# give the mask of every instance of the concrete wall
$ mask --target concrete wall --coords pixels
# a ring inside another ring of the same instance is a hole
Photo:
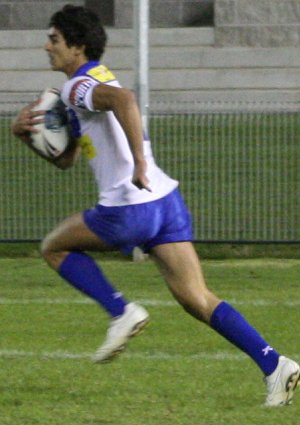
[[[153,101],[191,102],[195,101],[212,102],[300,102],[300,94],[300,0],[215,0],[216,16],[216,27],[195,27],[152,28],[150,35],[150,96]],[[6,1],[0,0],[0,24],[29,25],[29,17],[40,17],[34,21],[41,29],[7,30],[1,31],[0,40],[0,100],[30,97],[47,86],[60,86],[64,79],[63,74],[50,72],[48,61],[43,48],[46,38],[45,30],[50,15],[67,2],[58,0],[24,1],[16,0]],[[127,28],[108,27],[109,47],[104,59],[116,73],[123,85],[134,88],[134,74],[133,35],[131,30]],[[131,0],[114,0],[119,13],[114,13],[114,18],[124,25],[132,15]],[[183,3],[175,0],[172,3],[176,15]],[[160,2],[162,6],[160,19],[167,15],[167,9],[163,13],[163,6],[170,5],[170,1]],[[195,6],[195,1],[186,2],[185,5]],[[83,1],[73,0],[73,3],[83,4]],[[103,5],[108,4],[108,0],[101,0]],[[85,0],[93,2],[95,8],[97,0]],[[174,14],[170,13],[170,20],[174,19]],[[150,0],[153,6],[156,0]],[[40,8],[37,12],[37,2]]]
[[[215,0],[215,38],[217,46],[239,46],[262,47],[269,47],[300,46],[300,0]]]
[[[213,28],[160,28],[150,30],[150,85],[151,93],[162,94],[163,98],[169,93],[185,90],[195,93],[206,82],[199,75],[197,68],[201,66],[203,59],[201,53],[214,44]],[[0,81],[0,99],[21,99],[25,96],[32,96],[46,87],[60,87],[66,78],[63,73],[51,71],[49,67],[49,59],[43,47],[47,39],[45,30],[0,31],[0,72],[2,77]],[[109,66],[116,74],[122,85],[134,89],[134,35],[132,29],[120,29],[108,28],[108,47],[102,62]],[[190,82],[185,79],[190,72]]]
[[[186,107],[186,102],[193,104],[201,102],[205,106],[213,103],[214,110],[220,105],[223,109],[239,102],[252,102],[256,104],[267,102],[271,104],[281,102],[300,102],[300,47],[215,47],[214,28],[157,28],[150,31],[150,70],[149,74],[150,84],[150,99],[151,109],[168,104],[168,110],[173,107]],[[0,99],[1,107],[11,107],[7,102],[31,99],[46,87],[60,87],[66,79],[62,73],[50,71],[47,55],[43,49],[46,39],[46,32],[42,30],[0,31]],[[122,85],[134,89],[134,65],[133,30],[108,28],[109,39],[108,48],[103,60],[116,74]]]
[[[63,0],[0,0],[0,30],[29,29],[42,29],[46,28],[50,16],[65,4],[70,3],[77,5],[85,5],[98,12],[101,16],[104,24],[114,26],[117,28],[132,28],[133,0],[71,0],[67,1]],[[213,25],[213,0],[149,0],[151,26],[156,27],[168,27]]]
[[[215,40],[217,46],[241,46],[258,47],[297,46],[300,42],[300,0],[186,0],[149,0],[150,8],[150,23],[152,28],[169,27],[208,26],[215,26]],[[50,15],[69,2],[78,5],[86,5],[99,13],[102,17],[104,24],[118,28],[132,28],[133,0],[0,0],[0,30],[9,30],[46,29]]]
[[[34,29],[43,29],[47,28],[50,16],[64,5],[68,3],[71,3],[75,5],[83,5],[85,0],[70,0],[72,1],[59,0],[0,0],[0,30],[23,29],[21,30]]]
[[[150,22],[152,27],[167,27],[190,26],[213,26],[213,8],[214,0],[149,0],[149,6]],[[115,26],[118,28],[128,28],[132,27],[133,4],[133,0],[115,0]]]

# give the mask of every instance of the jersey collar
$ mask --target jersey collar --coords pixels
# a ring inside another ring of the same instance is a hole
[[[99,66],[100,62],[98,61],[88,61],[78,68],[74,74],[73,74],[71,78],[72,78],[83,75],[90,69],[94,67]]]

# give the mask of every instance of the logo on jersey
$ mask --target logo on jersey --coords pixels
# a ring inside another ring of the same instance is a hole
[[[85,108],[85,97],[88,90],[93,84],[93,82],[89,79],[83,79],[85,80],[80,80],[75,83],[72,88],[69,96],[69,100],[72,105],[82,108]]]
[[[79,138],[79,143],[82,149],[82,151],[85,157],[90,160],[94,159],[97,155],[97,152],[95,147],[93,144],[91,137],[87,134],[83,135]]]
[[[114,75],[107,67],[103,65],[99,65],[91,69],[86,73],[96,80],[103,83],[108,83],[108,82],[116,80],[115,76]]]

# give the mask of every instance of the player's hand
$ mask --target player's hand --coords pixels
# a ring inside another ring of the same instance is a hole
[[[133,184],[140,189],[145,189],[151,193],[151,189],[149,185],[149,180],[146,175],[147,165],[145,160],[144,160],[135,164],[134,172],[133,176],[132,181]]]
[[[35,126],[37,124],[43,122],[44,118],[45,111],[39,110],[38,112],[32,109],[39,103],[39,99],[21,109],[19,113],[16,118],[12,124],[12,129],[13,133],[17,136],[22,136],[34,132],[39,132]]]

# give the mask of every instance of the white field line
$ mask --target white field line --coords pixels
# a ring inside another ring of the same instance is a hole
[[[228,352],[223,352],[213,353],[203,352],[196,354],[186,355],[176,354],[172,354],[161,352],[138,352],[134,353],[126,353],[122,354],[122,358],[133,360],[135,359],[161,361],[174,361],[178,360],[186,361],[190,360],[194,361],[205,360],[226,361],[224,360],[240,361],[247,360],[247,356],[243,353],[238,353],[236,354]],[[37,358],[43,360],[88,360],[92,361],[92,357],[94,353],[73,353],[60,351],[48,352],[40,352],[26,351],[13,349],[9,350],[3,348],[0,352],[0,358]]]
[[[172,354],[160,352],[149,353],[145,352],[138,352],[134,353],[125,353],[121,356],[128,359],[159,360],[163,361],[190,360],[215,360],[222,361],[226,360],[239,361],[247,359],[247,356],[243,353],[234,354],[229,352],[221,352],[215,353],[201,352],[197,354],[186,355],[176,354]],[[0,358],[35,358],[47,360],[49,359],[58,360],[91,360],[93,353],[74,353],[58,351],[50,352],[39,352],[16,350],[12,349],[10,350],[0,349]],[[79,304],[90,304],[95,303],[91,300],[82,298],[75,299],[65,298],[50,299],[52,298],[26,299],[16,299],[0,298],[0,305],[7,305],[56,304],[58,305]],[[265,300],[257,300],[241,301],[231,300],[233,304],[243,305],[268,306],[279,304],[282,306],[299,306],[300,302],[293,300],[294,301],[277,302]],[[138,301],[145,306],[164,307],[173,307],[179,305],[174,301],[162,301],[156,300],[142,299]],[[299,356],[293,356],[294,359]]]
[[[162,352],[142,352],[128,353],[121,354],[121,358],[132,360],[138,359],[148,361],[199,361],[203,360],[216,361],[249,361],[249,357],[243,353],[221,352],[212,353],[208,352],[202,352],[195,354],[186,355],[178,354],[173,354]],[[58,360],[62,361],[69,360],[87,360],[92,362],[93,353],[75,353],[59,351],[55,351],[51,352],[45,351],[38,352],[13,349],[2,349],[0,352],[0,358],[16,359],[17,358],[35,358],[41,360]],[[290,356],[295,360],[299,361],[299,355],[298,354]]]
[[[68,298],[43,298],[21,299],[0,298],[0,305],[20,305],[43,304],[70,305],[74,304],[79,305],[93,304],[95,302],[88,298],[80,298],[76,299]],[[253,306],[258,307],[275,306],[277,305],[285,307],[296,307],[300,306],[300,300],[278,300],[278,301],[262,299],[246,300],[226,299],[226,301],[232,304],[237,305]],[[162,307],[174,307],[179,305],[176,301],[165,301],[146,299],[141,299],[136,301],[145,306]]]

